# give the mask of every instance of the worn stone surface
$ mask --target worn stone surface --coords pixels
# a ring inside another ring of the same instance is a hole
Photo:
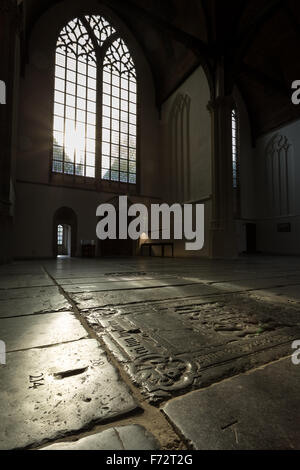
[[[165,273],[158,273],[160,272],[153,273],[149,272],[131,273],[118,274],[112,275],[99,272],[97,276],[91,278],[91,273],[88,272],[80,278],[69,275],[67,278],[61,278],[57,277],[56,282],[61,285],[77,285],[94,283],[121,282],[143,281],[148,280],[153,281],[162,280],[163,282],[171,280],[178,280],[178,276]],[[195,282],[199,282],[196,278],[195,280],[191,280]]]
[[[13,318],[4,319],[0,319],[0,332],[1,338],[6,344],[6,351],[14,351],[33,348],[78,340],[87,337],[87,332],[73,314],[66,312],[54,313]]]
[[[139,425],[130,425],[128,426],[124,426],[108,429],[100,433],[86,437],[74,442],[64,442],[45,447],[43,450],[120,450],[118,451],[127,450],[157,450],[161,447],[152,434],[148,432],[145,428]]]
[[[250,373],[241,375],[225,381],[202,391],[193,392],[182,397],[171,400],[163,407],[163,411],[185,439],[197,450],[300,450],[299,420],[300,414],[300,366],[294,366],[289,358]]]
[[[251,279],[237,279],[232,281],[222,282],[215,282],[211,284],[214,287],[219,289],[223,291],[236,292],[259,289],[272,288],[276,286],[279,288],[283,286],[287,286],[296,282],[296,286],[300,289],[300,282],[299,277],[293,277],[283,278],[282,277],[270,278],[265,278],[261,279],[257,278]]]
[[[78,306],[82,310],[110,305],[118,305],[141,302],[164,300],[185,297],[201,295],[201,294],[206,295],[217,293],[217,290],[207,285],[197,284],[198,285],[170,287],[161,287],[145,289],[139,289],[132,291],[120,291],[117,296],[115,292],[104,292],[98,293],[98,292],[79,294],[72,294],[71,296]]]
[[[10,332],[6,339],[12,342],[12,348],[44,346],[38,349],[8,353],[8,367],[0,367],[0,416],[4,416],[1,441],[10,448],[39,445],[66,436],[73,436],[74,431],[91,430],[94,422],[118,419],[136,406],[125,385],[119,381],[114,368],[107,363],[106,357],[92,340],[79,339],[81,327],[78,321],[64,328],[62,319],[73,317],[67,312],[71,307],[52,282],[50,275],[76,303],[81,314],[124,368],[132,382],[139,387],[148,401],[156,405],[205,387],[253,369],[290,354],[292,341],[300,338],[299,292],[300,280],[299,260],[292,258],[259,257],[243,258],[236,261],[220,261],[188,259],[141,258],[92,260],[84,259],[61,259],[43,262],[44,269],[37,263],[17,263],[6,271],[0,266],[0,315],[0,340],[3,325],[7,325]],[[234,413],[227,413],[223,398],[219,395],[215,401],[221,415],[222,433],[220,438],[217,429],[210,437],[211,448],[225,448],[222,439],[235,420]],[[274,407],[276,427],[282,425],[288,437],[288,424]],[[294,374],[288,385],[289,392],[299,377]],[[59,346],[48,346],[57,341],[73,341]],[[285,382],[281,375],[281,395],[284,396]],[[254,447],[251,431],[245,440]],[[250,430],[241,427],[237,437]],[[228,434],[228,447],[232,446],[232,435]],[[255,396],[256,390],[249,385],[249,393]],[[245,407],[246,399],[239,403],[239,409]],[[291,426],[292,445],[295,428]],[[17,315],[22,317],[5,319]],[[14,337],[16,325],[18,334]]]
[[[129,280],[125,281],[96,282],[88,284],[75,284],[69,285],[61,284],[64,290],[69,293],[96,292],[106,292],[118,290],[123,290],[144,289],[164,287],[179,286],[183,286],[187,285],[196,284],[196,281],[185,281],[182,279],[170,279],[166,278],[164,279],[156,279],[158,280],[150,279],[146,280],[142,279]]]
[[[165,302],[145,303],[132,306],[128,305],[90,311],[83,313],[87,320],[119,361],[124,363],[127,371],[134,383],[140,387],[147,398],[153,403],[157,403],[174,395],[185,393],[191,389],[201,388],[222,379],[263,364],[267,361],[274,360],[289,354],[292,341],[300,338],[300,321],[298,308],[259,302],[246,293],[227,296],[219,296],[209,301],[194,299],[182,299]]]
[[[45,274],[41,275],[25,274],[14,274],[10,275],[0,275],[0,289],[5,289],[20,288],[31,287],[52,286],[54,285],[53,281]]]
[[[290,285],[292,286],[278,287],[274,287],[267,290],[261,290],[252,292],[252,296],[255,298],[264,300],[269,301],[284,303],[300,303],[300,285]]]
[[[99,347],[97,341],[88,339],[62,345],[7,354],[7,366],[0,366],[0,449],[14,449],[41,445],[47,441],[61,438],[73,432],[84,429],[91,424],[119,418],[123,415],[136,409],[137,405],[127,387],[120,379],[116,370],[108,361],[105,353]]]
[[[62,311],[66,311],[71,310],[71,306],[64,296],[58,293],[52,295],[35,297],[4,300],[0,300],[0,318],[12,317],[29,315],[41,313],[55,312]]]
[[[47,286],[45,287],[34,287],[20,288],[4,289],[0,289],[0,301],[7,300],[25,299],[28,298],[43,297],[44,301],[46,299],[53,302],[53,297],[60,298],[62,301],[62,296],[59,295],[59,291],[58,287],[54,286]]]

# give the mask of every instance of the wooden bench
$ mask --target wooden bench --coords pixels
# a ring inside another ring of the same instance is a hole
[[[152,254],[152,247],[161,247],[162,249],[162,257],[164,257],[165,253],[165,247],[171,247],[172,249],[172,257],[174,257],[174,243],[170,242],[159,242],[155,243],[145,243],[141,245],[141,252],[143,255],[143,247],[145,247],[149,248],[149,255],[151,258]]]

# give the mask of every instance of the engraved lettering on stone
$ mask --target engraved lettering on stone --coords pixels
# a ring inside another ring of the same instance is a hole
[[[33,384],[28,388],[31,389],[36,389],[41,386],[45,385],[44,380],[44,375],[43,373],[37,376],[34,376],[30,375],[29,378],[30,384]]]

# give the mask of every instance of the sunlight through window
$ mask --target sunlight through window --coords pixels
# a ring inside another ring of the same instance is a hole
[[[135,66],[125,42],[118,37],[113,27],[100,16],[86,16],[73,20],[62,30],[57,43],[56,53],[54,109],[53,146],[53,172],[132,184],[136,183],[137,94]]]

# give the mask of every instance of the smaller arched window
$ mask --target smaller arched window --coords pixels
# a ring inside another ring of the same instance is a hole
[[[240,161],[239,146],[240,148],[239,135],[239,122],[238,113],[236,107],[234,107],[231,112],[232,134],[232,176],[234,195],[234,213],[237,218],[240,213],[240,164],[239,166]]]

